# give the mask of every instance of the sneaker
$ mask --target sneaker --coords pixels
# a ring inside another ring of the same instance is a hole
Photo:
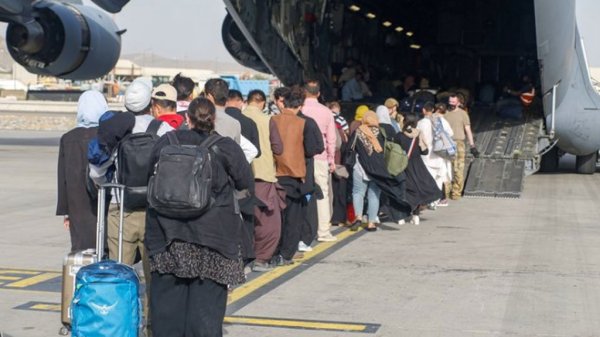
[[[447,207],[449,204],[448,199],[443,199],[438,202],[437,207]]]
[[[252,269],[252,271],[257,272],[264,272],[272,270],[273,268],[270,264],[266,262],[254,261]]]
[[[414,225],[419,225],[420,223],[420,219],[418,215],[413,215],[411,218],[410,223]]]
[[[333,242],[337,241],[337,237],[334,236],[330,234],[329,234],[325,236],[318,237],[317,241],[322,242]]]
[[[293,255],[292,260],[299,260],[304,258],[304,254],[301,252],[297,252]]]
[[[435,201],[427,205],[427,209],[431,210],[435,210],[437,209],[438,201]]]
[[[406,224],[406,221],[403,219],[400,220],[396,223],[401,226]]]
[[[303,252],[310,252],[314,249],[311,246],[307,245],[302,241],[300,241],[298,245],[298,251]]]

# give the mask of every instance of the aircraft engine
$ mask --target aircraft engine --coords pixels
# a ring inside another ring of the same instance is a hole
[[[30,72],[41,75],[53,76],[78,80],[99,78],[111,71],[119,58],[121,46],[121,39],[119,30],[109,15],[92,7],[45,1],[41,0],[33,4],[31,15],[34,19],[21,23],[11,22],[7,28],[6,34],[7,48],[13,58]]]

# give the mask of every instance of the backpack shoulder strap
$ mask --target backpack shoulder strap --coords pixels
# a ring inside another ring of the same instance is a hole
[[[145,132],[153,135],[156,136],[163,122],[162,121],[157,119],[153,119],[150,123]]]
[[[169,144],[174,145],[180,145],[179,141],[176,136],[174,132],[172,131],[170,131],[166,133],[167,138],[169,142]]]
[[[386,133],[385,128],[384,128],[380,126],[379,128],[381,133],[386,141],[387,140],[388,140],[387,134]]]
[[[354,152],[355,149],[358,137],[357,131],[355,131],[353,139],[351,146],[351,150],[353,150]]]
[[[200,146],[205,147],[211,149],[216,152],[218,152],[218,148],[213,145],[223,137],[219,135],[214,133],[210,135],[205,139],[204,139],[200,145]]]
[[[434,133],[438,134],[442,132],[443,130],[443,126],[441,123],[440,117],[433,117],[432,115],[431,122],[432,126],[434,131]],[[441,130],[440,128],[441,126]]]

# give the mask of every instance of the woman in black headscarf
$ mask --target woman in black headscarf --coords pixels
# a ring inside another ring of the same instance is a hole
[[[397,134],[394,139],[409,155],[409,160],[408,165],[405,171],[406,175],[406,200],[410,205],[412,213],[411,223],[417,225],[420,223],[419,212],[419,206],[428,204],[438,199],[441,193],[435,181],[427,169],[420,155],[426,155],[428,150],[426,146],[419,136],[420,132],[417,128],[417,119],[415,115],[406,115],[404,122],[403,131]]]
[[[368,198],[369,205],[367,230],[371,231],[376,230],[377,214],[379,207],[379,197],[381,192],[388,197],[396,209],[399,210],[410,207],[405,201],[400,181],[390,175],[387,170],[383,150],[384,144],[384,140],[383,136],[380,132],[378,119],[374,112],[370,111],[364,114],[362,121],[362,125],[358,128],[350,139],[356,138],[355,150],[358,158],[353,170],[353,201],[356,217],[351,229],[356,230],[361,224],[362,213],[365,193],[369,193]]]

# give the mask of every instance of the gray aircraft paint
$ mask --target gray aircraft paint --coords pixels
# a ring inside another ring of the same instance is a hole
[[[600,96],[591,83],[588,61],[584,41],[578,25],[578,18],[582,17],[582,32],[594,31],[588,18],[595,12],[588,12],[584,10],[593,0],[566,1],[562,0],[535,0],[535,11],[538,52],[541,68],[542,90],[545,95],[543,100],[547,124],[550,128],[552,120],[552,87],[558,83],[556,94],[555,129],[559,147],[566,152],[578,155],[588,155],[600,149],[600,133],[596,131],[600,125]],[[593,62],[600,65],[597,58],[593,58]],[[596,53],[596,45],[592,50]]]

